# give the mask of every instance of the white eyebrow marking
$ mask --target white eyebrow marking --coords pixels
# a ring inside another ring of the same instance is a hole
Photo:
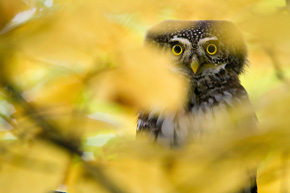
[[[180,38],[176,36],[173,37],[173,38],[168,41],[171,42],[177,41],[185,45],[190,46],[191,44],[191,43],[188,39],[184,38]]]
[[[202,44],[208,41],[213,40],[218,40],[218,38],[214,36],[215,37],[210,37],[204,38],[199,41],[199,44]]]

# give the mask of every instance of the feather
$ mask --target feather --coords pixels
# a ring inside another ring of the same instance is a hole
[[[169,139],[172,139],[173,141],[174,133],[175,124],[173,120],[174,119],[174,115],[167,115],[164,119],[162,124],[161,127],[161,131],[162,135]]]

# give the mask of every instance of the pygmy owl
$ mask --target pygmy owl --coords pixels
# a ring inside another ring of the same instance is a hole
[[[204,21],[164,21],[150,29],[147,34],[145,41],[146,45],[152,45],[160,48],[161,53],[167,54],[174,65],[178,76],[183,75],[188,81],[190,86],[188,90],[186,103],[180,112],[172,113],[140,112],[138,119],[137,134],[148,133],[155,141],[172,146],[178,146],[192,140],[197,139],[211,132],[215,132],[214,119],[219,116],[221,111],[228,112],[233,109],[238,105],[250,105],[250,103],[247,92],[240,83],[239,76],[242,73],[247,62],[247,51],[241,33],[233,23],[226,21],[202,20]],[[255,112],[244,121],[255,122]],[[256,186],[244,190],[243,192],[256,192]]]

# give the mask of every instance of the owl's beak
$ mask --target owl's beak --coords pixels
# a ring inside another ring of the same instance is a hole
[[[191,62],[190,66],[194,73],[195,75],[199,67],[199,62],[195,59],[194,58]]]

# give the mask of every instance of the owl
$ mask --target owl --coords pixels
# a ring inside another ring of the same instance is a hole
[[[195,21],[175,21],[171,20],[162,22],[148,30],[145,40],[145,44],[156,47],[160,50],[160,53],[168,56],[174,67],[177,76],[182,76],[188,81],[189,85],[185,102],[182,110],[175,113],[169,112],[140,112],[138,117],[137,128],[137,135],[148,134],[155,141],[173,147],[183,145],[191,141],[198,140],[208,135],[213,132],[217,132],[217,128],[215,128],[216,119],[220,116],[221,112],[230,114],[230,112],[239,106],[251,106],[248,95],[244,87],[240,84],[239,75],[243,72],[247,62],[247,50],[244,41],[240,32],[233,23],[226,21],[209,20]],[[240,121],[248,124],[256,125],[256,117],[254,111],[249,116]],[[252,182],[250,186],[245,188],[242,192],[257,192],[256,182]]]

